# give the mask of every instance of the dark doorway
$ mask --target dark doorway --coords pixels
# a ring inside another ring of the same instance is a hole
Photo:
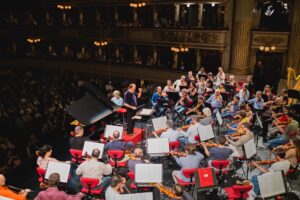
[[[208,50],[202,50],[201,53],[201,66],[204,66],[207,73],[208,72],[212,72],[213,74],[217,74],[218,72],[218,67],[220,67],[222,62],[222,53],[218,51]]]

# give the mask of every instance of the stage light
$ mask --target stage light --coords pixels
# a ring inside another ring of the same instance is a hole
[[[211,6],[214,7],[215,7],[215,3],[212,3]]]

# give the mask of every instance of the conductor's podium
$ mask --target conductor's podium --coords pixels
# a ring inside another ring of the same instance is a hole
[[[133,133],[134,134],[128,135],[126,130],[124,130],[123,139],[123,140],[127,142],[131,141],[132,142],[136,145],[138,143],[142,141],[143,135],[143,129],[139,128],[134,128]]]

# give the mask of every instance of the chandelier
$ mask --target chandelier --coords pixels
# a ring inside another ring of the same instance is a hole
[[[138,3],[130,3],[129,6],[133,8],[138,8],[146,6],[146,3],[145,2],[142,2]]]

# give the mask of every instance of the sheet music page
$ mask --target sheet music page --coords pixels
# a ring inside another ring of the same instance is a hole
[[[123,133],[124,128],[122,126],[106,125],[104,135],[105,138],[113,137],[113,132],[117,130],[118,131],[120,132],[120,136],[119,139],[122,139]]]
[[[162,164],[136,164],[135,169],[135,182],[140,183],[161,183],[163,179],[162,175]]]
[[[220,126],[221,125],[223,124],[223,120],[219,112],[220,111],[217,111],[216,116],[217,120]]]
[[[168,138],[150,138],[152,139],[147,139],[147,153],[150,154],[157,154],[166,153],[170,152],[169,147],[169,142]]]
[[[255,155],[256,155],[257,152],[256,147],[254,140],[255,139],[252,139],[250,140],[246,143],[243,145],[244,152],[247,159],[249,159],[253,157]]]
[[[116,200],[153,200],[153,193],[149,192],[144,192],[146,193],[142,193],[126,194],[120,194],[116,195]]]
[[[71,166],[71,165],[67,163],[59,162],[49,161],[47,167],[45,177],[45,179],[48,179],[51,174],[54,173],[58,173],[60,176],[60,182],[65,183],[67,183],[68,182],[69,174]]]
[[[286,190],[284,181],[283,176],[281,171],[276,171],[278,172],[271,172],[265,173],[259,176],[258,175],[258,180],[261,196],[262,198],[266,198],[276,196],[280,194],[286,193]]]
[[[105,145],[101,143],[89,141],[85,141],[82,153],[83,156],[85,156],[87,152],[88,155],[91,155],[93,150],[95,149],[99,149],[100,151],[99,159],[102,158],[103,154],[104,148]]]
[[[167,128],[166,121],[167,123],[167,117],[165,116],[161,117],[152,119],[153,126],[154,130],[159,130]]]
[[[215,137],[214,134],[213,130],[211,125],[204,126],[200,125],[202,126],[198,126],[197,128],[199,136],[201,141],[206,141],[211,139]]]
[[[144,116],[148,116],[152,114],[153,113],[153,109],[142,109],[140,113],[138,114]]]

